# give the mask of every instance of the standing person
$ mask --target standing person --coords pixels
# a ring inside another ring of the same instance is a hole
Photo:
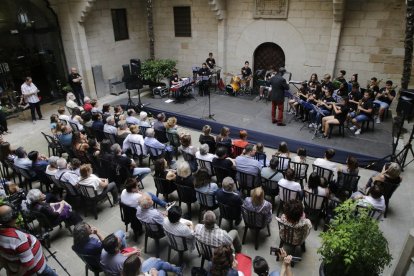
[[[47,264],[41,248],[41,244],[37,238],[30,234],[25,233],[17,229],[16,222],[18,216],[17,212],[13,210],[11,206],[7,205],[2,205],[0,208],[0,257],[6,262],[6,270],[12,275],[33,275],[58,276]]]
[[[286,126],[283,122],[284,99],[284,92],[285,90],[289,90],[289,86],[286,82],[286,81],[282,76],[281,74],[275,74],[270,80],[270,82],[272,89],[270,97],[272,102],[272,110],[271,114],[272,118],[272,124],[277,123],[278,126]],[[278,116],[276,121],[276,119],[276,107],[278,110]],[[284,68],[280,67],[279,72],[280,72],[284,71]]]
[[[213,52],[212,54],[210,51],[209,56],[206,60],[206,62],[207,66],[211,69],[213,69],[216,65],[215,59],[213,57]]]
[[[33,84],[32,79],[31,77],[26,77],[25,82],[22,84],[21,89],[22,94],[25,99],[25,101],[29,104],[31,111],[31,115],[33,123],[34,123],[36,122],[35,109],[38,115],[40,121],[41,119],[42,121],[42,114],[40,108],[40,100],[36,93],[40,92],[37,87]]]
[[[78,73],[76,68],[72,67],[74,68],[71,68],[71,72],[68,78],[69,85],[70,85],[72,89],[77,101],[79,106],[82,106],[83,104],[84,98],[84,94],[82,86],[82,78],[79,73]]]

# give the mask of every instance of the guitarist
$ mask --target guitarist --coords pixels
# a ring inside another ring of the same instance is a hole
[[[40,92],[36,86],[32,83],[32,78],[30,77],[26,77],[25,82],[22,84],[21,89],[22,94],[25,100],[29,105],[31,110],[31,115],[33,124],[37,123],[36,122],[35,109],[38,115],[40,121],[41,119],[42,121],[42,115],[40,107],[40,100],[37,94]]]

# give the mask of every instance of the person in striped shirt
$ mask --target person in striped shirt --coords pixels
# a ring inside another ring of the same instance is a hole
[[[31,110],[31,114],[33,123],[34,123],[36,122],[35,109],[38,115],[40,121],[41,119],[42,121],[42,115],[40,107],[40,100],[38,96],[37,95],[39,92],[38,88],[32,82],[32,78],[30,77],[26,77],[25,82],[21,85],[21,89],[22,95],[25,99],[25,100],[29,105]]]
[[[7,271],[14,275],[31,275],[54,276],[58,276],[47,264],[39,240],[31,234],[24,233],[16,228],[17,212],[13,210],[11,206],[7,205],[2,205],[0,208],[0,258],[6,266]]]

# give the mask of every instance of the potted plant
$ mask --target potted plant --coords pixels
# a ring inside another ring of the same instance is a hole
[[[321,256],[322,262],[320,269],[320,275],[333,276],[373,276],[381,274],[385,266],[389,266],[393,256],[389,253],[388,243],[379,227],[377,220],[369,217],[367,208],[358,208],[358,215],[356,215],[357,206],[357,202],[352,200],[347,200],[335,209],[335,218],[331,220],[331,224],[328,230],[320,234],[322,240],[322,244],[318,251]]]
[[[164,78],[172,76],[172,72],[176,65],[176,61],[169,59],[156,59],[154,60],[148,60],[142,63],[141,71],[144,79],[144,84],[147,84],[153,87],[161,85],[160,80]]]

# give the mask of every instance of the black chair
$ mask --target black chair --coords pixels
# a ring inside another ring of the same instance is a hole
[[[106,139],[110,140],[110,141],[112,145],[117,143],[116,136],[115,134],[111,133],[103,132]]]
[[[172,133],[166,132],[167,138],[169,142],[170,146],[172,146],[174,150],[175,154],[176,160],[178,159],[178,149],[181,144],[180,139],[177,133]]]
[[[207,144],[209,147],[209,153],[215,154],[216,149],[216,145],[215,141],[208,140],[204,140],[199,142],[201,143],[199,144]]]
[[[13,161],[7,159],[3,159],[5,160],[1,161],[1,172],[2,178],[7,179],[13,179],[13,182],[16,182],[15,177],[17,176],[17,172],[15,171]]]
[[[80,131],[78,125],[75,123],[69,121],[69,125],[71,126],[73,132],[79,132]]]
[[[195,155],[189,153],[181,149],[179,150],[183,157],[183,159],[189,163],[192,172],[193,172],[197,171],[198,167],[198,164],[196,160]]]
[[[331,138],[334,127],[338,127],[339,136],[340,135],[342,135],[342,137],[345,137],[345,129],[344,122],[343,122],[339,124],[329,124],[329,131],[328,138]]]
[[[115,181],[116,171],[116,164],[112,161],[114,160],[106,159],[98,156],[96,161],[99,168],[97,172],[96,170],[97,175],[102,178],[108,178],[109,180],[109,182],[111,182]]]
[[[262,229],[266,227],[267,227],[268,232],[268,236],[271,236],[269,225],[270,224],[266,222],[266,216],[263,214],[258,213],[247,209],[243,206],[242,207],[242,215],[245,226],[244,231],[242,242],[244,245],[247,232],[248,228],[255,231],[255,248],[257,251],[258,247],[259,234],[261,230]]]
[[[305,163],[291,161],[290,163],[292,166],[293,171],[294,169],[295,175],[295,181],[298,181],[301,185],[303,190],[303,180],[307,181],[308,176],[307,175],[309,165]]]
[[[330,222],[335,216],[335,208],[339,206],[342,202],[336,199],[327,199],[324,210],[324,227],[323,231],[327,231],[329,227]]]
[[[182,201],[183,203],[187,204],[187,211],[191,218],[192,209],[191,207],[192,203],[196,202],[197,200],[196,196],[196,192],[193,187],[192,187],[181,185],[176,184],[177,191],[178,195],[179,203],[180,208],[181,206]]]
[[[197,239],[196,240],[196,247],[199,254],[200,257],[201,255],[201,262],[200,267],[203,268],[205,260],[210,261],[212,260],[213,254],[216,247],[206,244],[201,241]]]
[[[393,194],[397,189],[400,185],[400,183],[398,183],[384,182],[381,186],[383,194],[385,201],[386,208],[384,214],[384,218],[388,217],[387,216],[389,201]]]
[[[264,189],[265,196],[267,196],[271,198],[272,205],[274,208],[275,204],[275,198],[279,193],[279,189],[278,182],[264,178],[262,176],[261,180],[263,191]]]
[[[162,194],[166,202],[167,201],[168,203],[168,198],[169,194],[173,193],[177,188],[177,187],[174,181],[172,181],[165,179],[157,177],[153,177],[156,189],[156,196],[158,197],[159,194]]]
[[[160,252],[160,247],[159,240],[164,237],[165,237],[165,233],[163,228],[162,225],[155,223],[148,223],[141,220],[140,219],[141,224],[145,227],[145,232],[144,253],[147,253],[147,248],[148,238],[150,238],[154,239],[156,246],[156,257],[159,258]]]
[[[98,194],[94,187],[86,185],[79,184],[80,193],[84,200],[84,202],[86,206],[84,206],[85,218],[87,215],[87,206],[89,205],[92,209],[92,211],[96,220],[98,219],[97,210],[97,206],[99,202],[103,201],[108,200],[112,208],[114,206],[113,205],[107,192],[108,191],[105,191],[99,195]]]
[[[84,125],[84,129],[85,133],[86,134],[88,138],[95,138],[95,135],[93,130],[92,127],[89,127]]]
[[[140,131],[141,135],[145,138],[146,137],[146,133],[147,129],[151,128],[149,127],[143,126],[139,126]]]
[[[50,153],[51,151],[54,156],[58,156],[61,157],[62,155],[65,151],[58,141],[53,137],[44,133],[45,132],[41,132],[45,139],[46,139],[48,146],[48,154],[49,158],[51,155]]]
[[[341,172],[338,171],[337,188],[337,189],[349,198],[352,194],[358,190],[358,185],[360,178],[360,176],[347,173]]]
[[[168,138],[166,134],[166,131],[156,130],[154,130],[155,134],[154,136],[159,142],[164,143],[164,144],[169,142]]]
[[[285,245],[289,246],[294,249],[295,252],[296,247],[301,247],[301,251],[304,252],[306,251],[305,242],[305,240],[308,235],[309,234],[304,231],[301,230],[303,229],[298,229],[292,226],[288,225],[283,222],[278,218],[277,219],[279,231],[279,235],[280,241],[279,248],[281,248]],[[295,238],[295,231],[301,231],[298,233],[300,234],[296,233],[296,241]],[[279,260],[279,256],[277,254],[277,260]],[[302,236],[299,235],[302,234]]]
[[[264,167],[268,166],[265,164],[267,164],[266,160],[267,158],[266,154],[261,152],[256,152],[255,156],[255,160],[258,160]]]
[[[316,172],[317,175],[321,177],[324,177],[329,183],[333,181],[334,173],[332,170],[322,167],[318,166],[319,165],[312,164],[313,172]]]
[[[100,142],[104,140],[105,138],[106,140],[106,137],[104,131],[100,129],[92,129],[95,137],[97,140],[98,141]]]
[[[307,191],[305,189],[304,193],[304,197],[303,199],[304,205],[304,209],[306,216],[310,219],[313,224],[315,231],[317,230],[320,218],[321,218],[323,210],[325,206],[327,198],[325,196],[321,196]]]
[[[121,202],[120,201],[119,207],[120,205],[120,209],[121,219],[124,223],[126,227],[126,232],[128,232],[128,225],[131,224],[131,228],[133,229],[134,235],[134,239],[135,243],[137,241],[137,237],[143,233],[141,222],[137,219],[136,214],[136,208],[131,207],[126,205]]]
[[[241,191],[243,196],[248,196],[250,195],[250,191],[259,185],[260,183],[259,181],[260,177],[259,175],[255,175],[240,171],[237,171],[237,182],[238,186],[237,188]]]
[[[213,194],[203,193],[199,191],[196,191],[196,195],[198,202],[200,206],[199,211],[199,223],[202,219],[203,211],[212,210],[214,210],[218,208],[218,206],[216,202],[215,195]],[[213,205],[211,206],[210,202],[213,202]]]
[[[230,227],[228,228],[233,229],[233,221],[236,221],[241,219],[241,213],[237,214],[235,207],[227,205],[223,203],[218,202],[219,210],[220,212],[218,225],[219,225],[220,228],[221,226],[222,219],[225,219],[229,221]]]
[[[227,150],[227,155],[230,156],[231,156],[232,150],[232,146],[230,142],[217,142],[216,144],[216,148],[223,147],[225,147]]]
[[[166,234],[169,246],[168,249],[168,262],[170,262],[171,250],[172,249],[178,252],[179,256],[179,263],[180,267],[183,263],[183,256],[185,251],[188,251],[187,238],[179,236],[177,236],[169,232],[164,230],[165,234]]]
[[[25,187],[26,190],[28,190],[28,186],[31,190],[32,188],[32,183],[39,180],[38,179],[37,176],[32,176],[32,175],[29,170],[22,168],[19,167],[15,165],[13,165],[14,170],[17,174],[19,181],[20,187]]]
[[[277,216],[279,216],[280,210],[282,210],[284,203],[292,199],[297,199],[299,196],[299,192],[294,190],[289,189],[281,186],[279,186],[279,204],[277,212]]]
[[[58,179],[59,186],[64,188],[63,189],[66,191],[66,200],[70,202],[74,202],[79,203],[81,198],[80,190],[78,189],[70,183],[65,181],[59,180]]]
[[[34,210],[30,210],[29,212],[31,217],[38,221],[40,227],[44,233],[48,233],[52,231],[56,227],[62,228],[62,227],[61,223],[53,223],[44,213]],[[68,224],[65,222],[64,221],[65,227],[70,233],[72,233],[71,226],[73,225]],[[50,243],[49,246],[50,248]]]
[[[359,214],[361,209],[365,210],[367,211],[367,215],[372,218],[378,220],[380,220],[384,212],[381,210],[375,208],[371,206],[366,206],[358,205],[356,206],[355,215],[358,216]]]
[[[217,185],[221,187],[223,179],[228,176],[234,178],[234,171],[229,169],[216,166],[213,166],[213,170],[215,177],[216,175]]]
[[[149,146],[145,145],[146,149],[147,147],[147,152],[149,155],[149,166],[151,166],[151,161],[155,162],[156,160],[165,156],[165,150],[163,149],[159,149]]]
[[[232,146],[232,154],[233,158],[237,158],[236,157],[241,155],[243,153],[244,149],[244,148],[233,145]]]
[[[129,142],[130,144],[131,152],[133,156],[134,159],[138,159],[139,161],[139,165],[142,166],[144,157],[145,158],[149,156],[147,155],[145,155],[143,149],[142,145],[138,143],[130,142]]]
[[[119,164],[116,165],[115,174],[115,182],[119,192],[122,191],[122,190],[125,185],[126,181],[130,178],[134,178],[137,180],[139,189],[144,189],[144,186],[142,181],[140,177],[138,176],[134,176],[130,167],[128,166],[122,166]]]
[[[85,275],[88,276],[88,272],[89,270],[93,272],[95,276],[99,276],[100,272],[104,272],[103,271],[99,266],[97,267],[93,265],[89,264],[92,262],[90,260],[98,258],[96,256],[88,255],[81,254],[76,251],[74,246],[73,244],[72,249],[76,254],[83,262],[85,265]]]
[[[212,164],[212,162],[205,160],[203,160],[198,158],[196,159],[200,168],[206,168],[209,172],[211,176],[215,176]]]
[[[271,157],[277,157],[279,161],[277,170],[280,172],[285,173],[285,172],[290,166],[291,159],[287,157],[279,156],[274,155],[274,156]]]

